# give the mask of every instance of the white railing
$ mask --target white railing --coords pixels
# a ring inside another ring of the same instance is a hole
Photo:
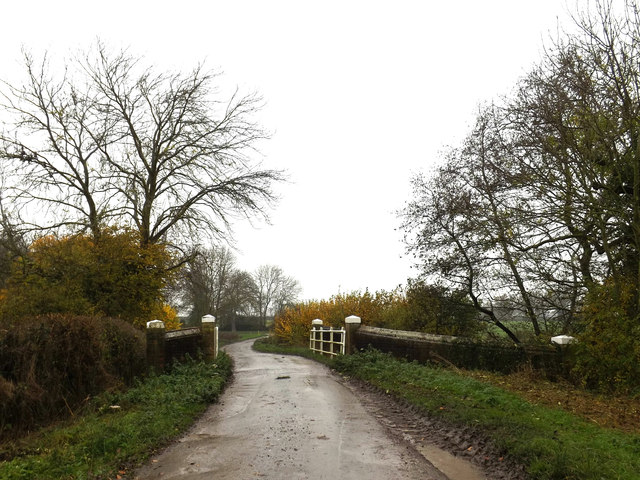
[[[345,344],[346,334],[344,328],[322,327],[322,320],[314,320],[310,334],[310,349],[315,352],[325,355],[345,355]]]

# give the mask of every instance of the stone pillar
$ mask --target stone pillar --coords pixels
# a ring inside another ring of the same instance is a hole
[[[163,322],[159,320],[155,320],[147,322],[146,338],[147,342],[146,350],[147,358],[147,363],[150,369],[153,369],[156,373],[160,373],[164,370],[165,362],[165,326]]]
[[[352,315],[345,318],[345,328],[346,332],[345,345],[345,354],[347,355],[355,353],[356,349],[355,335],[357,331],[361,325],[361,318],[354,315]]]
[[[218,353],[218,328],[216,324],[216,318],[211,315],[204,315],[201,320],[201,325],[202,340],[204,355],[206,360],[211,361],[216,360]]]
[[[323,321],[320,319],[314,319],[312,322],[311,338],[310,343],[310,348],[317,351],[319,353],[322,348],[322,331]]]

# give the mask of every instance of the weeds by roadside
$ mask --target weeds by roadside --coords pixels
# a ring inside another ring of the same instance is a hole
[[[51,427],[17,441],[0,445],[0,478],[8,480],[47,479],[114,479],[126,474],[129,469],[140,464],[156,449],[166,444],[189,426],[205,409],[207,405],[217,399],[231,373],[231,359],[222,351],[214,364],[191,360],[174,365],[170,373],[148,377],[126,391],[106,393],[94,398],[85,414],[67,422],[66,426]]]

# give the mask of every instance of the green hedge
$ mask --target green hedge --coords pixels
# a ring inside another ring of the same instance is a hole
[[[74,414],[90,397],[107,389],[130,383],[146,371],[145,336],[129,324],[116,319],[61,315],[46,315],[28,319],[5,330],[0,330],[0,438],[23,431],[53,420]]]

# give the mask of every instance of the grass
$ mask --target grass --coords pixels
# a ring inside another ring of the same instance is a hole
[[[202,414],[208,405],[217,399],[231,373],[231,359],[222,351],[214,364],[191,360],[174,366],[169,374],[149,376],[127,391],[106,393],[92,400],[85,414],[61,425],[53,426],[18,440],[0,445],[0,478],[8,480],[37,479],[116,479],[126,474],[130,469],[139,465],[158,448],[166,444],[191,425],[195,418]]]
[[[624,479],[635,480],[640,479],[640,434],[599,426],[581,416],[564,410],[530,402],[521,395],[469,375],[464,372],[406,362],[375,351],[368,351],[351,356],[343,356],[331,361],[330,365],[344,374],[362,379],[422,409],[426,415],[438,417],[455,426],[473,426],[489,437],[497,447],[526,466],[532,478],[542,480],[571,479],[580,480]],[[266,344],[271,351],[294,353],[300,348],[283,348],[273,344]],[[256,347],[263,351],[265,343],[259,342]],[[316,356],[304,354],[312,359]]]
[[[483,371],[461,371],[466,375],[484,382],[488,382],[505,390],[513,392],[526,399],[531,403],[561,409],[575,414],[599,426],[631,433],[640,433],[640,394],[632,395],[613,395],[589,391],[561,379],[553,382],[536,373],[527,369],[506,375]]]

